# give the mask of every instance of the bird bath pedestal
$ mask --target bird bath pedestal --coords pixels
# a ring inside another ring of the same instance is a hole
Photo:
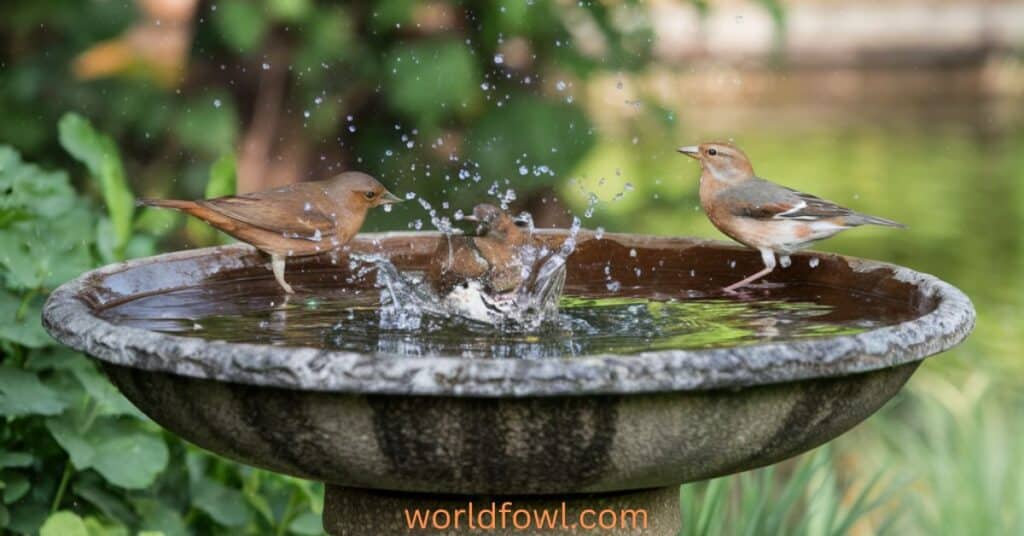
[[[851,296],[872,296],[902,303],[914,313],[907,320],[855,334],[719,348],[528,360],[388,355],[212,341],[117,325],[103,318],[103,310],[139,296],[193,286],[239,285],[265,289],[274,283],[264,257],[245,245],[178,252],[114,265],[85,274],[54,291],[44,309],[44,325],[56,339],[97,359],[124,394],[156,422],[193,443],[244,463],[328,484],[323,524],[330,534],[407,534],[406,509],[449,509],[432,520],[458,534],[491,518],[500,533],[533,533],[514,529],[526,519],[516,509],[566,511],[565,525],[610,523],[609,508],[620,522],[642,509],[647,529],[619,526],[608,534],[675,534],[679,526],[678,485],[776,463],[833,439],[871,415],[899,390],[924,358],[959,344],[973,327],[974,313],[969,300],[957,289],[933,277],[888,264],[817,253],[796,255],[793,266],[768,277],[774,282],[847,288]],[[615,277],[628,289],[636,265],[670,291],[715,289],[759,268],[759,254],[717,243],[691,239],[607,234],[602,240],[583,232],[577,251],[569,258],[567,282],[603,281],[609,260]],[[400,269],[423,267],[439,238],[435,233],[362,234],[351,247],[368,251],[375,239]],[[324,257],[302,259],[288,268],[289,281],[299,289],[342,285],[349,264]],[[565,233],[551,232],[546,239],[560,240]]]

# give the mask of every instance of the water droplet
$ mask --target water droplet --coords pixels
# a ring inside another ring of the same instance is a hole
[[[559,91],[564,91],[567,87],[567,85],[565,81],[559,80],[556,84],[556,89]]]
[[[636,249],[630,249],[629,254],[631,258],[635,258],[637,257],[637,253]]]
[[[222,104],[221,100],[219,99],[214,99],[213,104],[215,108],[220,108]]]
[[[494,63],[499,65],[504,63],[504,58],[503,54],[499,53],[494,55]]]
[[[525,166],[520,166],[518,169],[520,175],[527,175],[529,171],[528,168],[524,165]]]
[[[819,264],[819,259],[816,257],[811,257],[813,258],[809,259],[809,265],[811,269],[816,268]]]
[[[604,236],[605,230],[603,227],[598,226],[595,231],[594,235],[597,240],[601,240]]]
[[[263,70],[269,70],[271,67],[270,63],[264,62],[261,66]]]

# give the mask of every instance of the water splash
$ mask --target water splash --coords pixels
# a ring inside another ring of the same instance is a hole
[[[454,286],[447,294],[441,295],[423,272],[404,272],[397,269],[386,255],[375,253],[370,254],[354,253],[350,255],[351,268],[356,278],[370,277],[375,271],[376,285],[380,290],[380,328],[396,330],[418,330],[432,318],[458,318],[515,331],[533,331],[558,319],[558,306],[565,285],[566,261],[575,249],[581,224],[579,219],[575,217],[568,237],[556,247],[550,247],[544,242],[535,239],[532,218],[524,212],[518,218],[525,228],[528,238],[525,244],[515,249],[511,267],[521,268],[520,282],[512,291],[498,293],[489,291],[482,281],[470,279]],[[451,222],[446,218],[433,218],[434,225],[446,231],[446,241],[452,234]]]

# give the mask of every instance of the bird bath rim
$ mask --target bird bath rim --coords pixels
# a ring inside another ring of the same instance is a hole
[[[974,327],[975,313],[970,300],[959,289],[930,275],[887,263],[823,253],[803,254],[845,263],[855,273],[887,270],[890,278],[913,286],[918,298],[935,307],[917,318],[851,335],[833,335],[801,340],[759,343],[723,348],[647,351],[625,356],[608,354],[531,360],[504,358],[425,357],[214,341],[121,326],[101,318],[86,297],[112,275],[158,264],[212,259],[214,266],[210,273],[190,273],[193,279],[254,265],[256,252],[249,245],[232,245],[181,251],[109,265],[84,274],[60,286],[50,296],[43,310],[43,324],[49,333],[64,344],[109,363],[189,377],[296,390],[344,393],[473,397],[521,397],[651,393],[729,389],[842,376],[888,368],[920,360],[961,343]],[[697,246],[734,250],[739,257],[753,252],[719,242],[691,238],[605,233],[603,239],[634,247],[658,245],[686,248]],[[352,243],[355,248],[379,240],[437,239],[441,233],[433,232],[360,233]],[[563,230],[538,231],[551,238],[568,234]],[[580,232],[579,243],[597,238],[590,231]]]

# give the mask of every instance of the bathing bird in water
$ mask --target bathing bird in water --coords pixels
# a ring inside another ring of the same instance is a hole
[[[439,291],[446,294],[455,286],[471,280],[478,281],[488,292],[498,294],[510,292],[518,287],[524,278],[522,248],[530,243],[530,233],[522,220],[514,218],[499,208],[489,204],[475,205],[472,215],[466,216],[462,220],[477,223],[476,236],[446,236],[439,245],[431,264],[432,280],[436,282]]]
[[[733,240],[760,251],[764,265],[762,270],[724,288],[725,292],[732,292],[771,273],[776,266],[776,255],[783,268],[790,266],[790,255],[817,241],[831,237],[841,231],[866,224],[903,228],[902,224],[883,218],[860,213],[826,200],[779,185],[757,177],[747,156],[732,144],[720,142],[681,147],[678,152],[698,160],[702,168],[699,191],[702,208],[714,226]]]
[[[241,195],[194,201],[153,199],[139,199],[138,205],[176,209],[201,219],[216,228],[270,255],[272,270],[276,280],[287,294],[293,294],[294,290],[284,279],[286,258],[314,255],[339,248],[351,240],[358,233],[370,208],[402,201],[368,173],[344,172],[328,180],[299,183],[280,188]]]

